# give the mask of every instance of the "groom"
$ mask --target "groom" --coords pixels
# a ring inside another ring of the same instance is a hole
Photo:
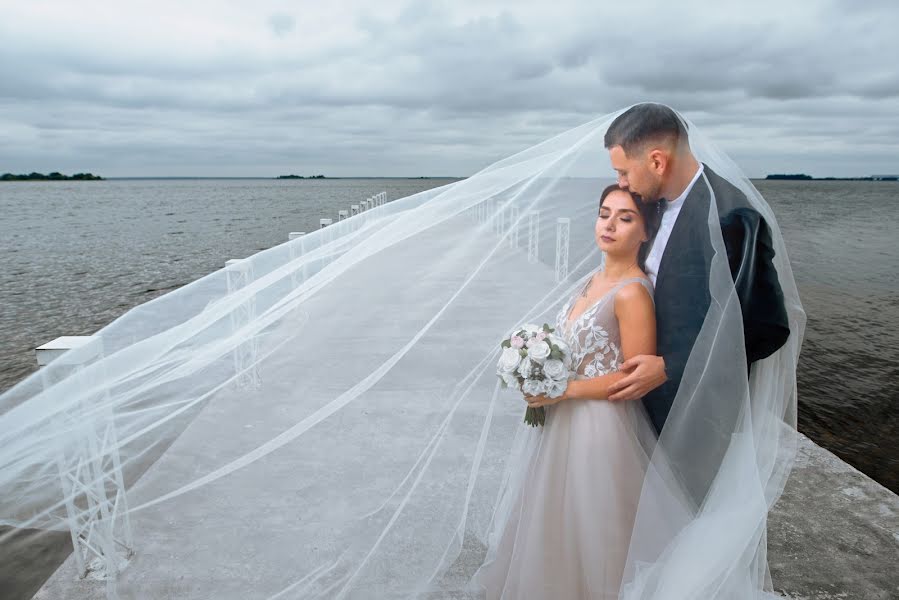
[[[628,374],[610,388],[609,400],[635,400],[641,397],[657,432],[661,432],[678,390],[685,367],[710,305],[708,278],[713,251],[707,220],[713,191],[728,261],[741,307],[747,366],[770,355],[784,344],[790,333],[782,292],[772,260],[774,255],[769,227],[742,192],[694,158],[690,149],[685,125],[672,109],[659,104],[645,103],[634,106],[615,119],[606,132],[605,143],[620,186],[640,195],[647,202],[661,202],[661,223],[646,262],[647,273],[655,286],[658,355],[640,355],[627,360],[620,369]]]

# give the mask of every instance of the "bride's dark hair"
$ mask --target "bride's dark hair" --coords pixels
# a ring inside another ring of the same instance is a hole
[[[613,184],[606,187],[601,194],[599,201],[599,208],[600,210],[607,196],[614,191],[621,191],[629,194],[632,198],[643,220],[645,229],[647,234],[647,241],[642,243],[638,251],[637,259],[639,268],[645,272],[646,268],[645,263],[652,245],[652,243],[658,231],[661,218],[657,202],[650,203],[645,201],[638,195],[616,184]]]

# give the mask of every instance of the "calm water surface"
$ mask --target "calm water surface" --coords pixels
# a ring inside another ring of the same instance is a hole
[[[390,200],[444,184],[452,180],[358,180],[113,180],[101,182],[27,182],[0,185],[0,393],[37,368],[32,349],[61,335],[89,335],[136,305],[221,268],[228,258],[241,258],[286,241],[288,231],[310,231],[318,227],[318,219],[384,190]],[[899,184],[892,182],[759,182],[755,184],[774,209],[787,241],[790,258],[809,320],[799,369],[800,430],[882,483],[899,493],[899,422],[896,402],[899,398],[899,252],[895,232],[899,225]]]

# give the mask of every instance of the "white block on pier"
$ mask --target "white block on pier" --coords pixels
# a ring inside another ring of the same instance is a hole
[[[288,238],[290,240],[291,240],[304,236],[306,232],[290,232]]]
[[[68,350],[85,345],[95,338],[92,336],[61,336],[35,349],[36,358],[39,366],[44,366]]]

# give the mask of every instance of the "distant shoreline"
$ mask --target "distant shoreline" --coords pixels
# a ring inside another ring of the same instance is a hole
[[[93,175],[89,173],[83,174],[79,173],[72,176],[53,177],[49,176],[32,177],[31,175],[14,175],[8,173],[0,176],[0,182],[9,181],[158,181],[246,180],[267,181],[288,181],[297,180],[301,181],[330,180],[462,180],[471,176],[325,176],[280,176],[276,177],[266,176],[132,176],[104,177]],[[899,181],[899,176],[835,177],[819,177],[787,175],[783,176],[775,175],[770,175],[763,177],[748,177],[753,181],[879,181],[894,182]]]
[[[899,175],[879,175],[863,177],[813,177],[806,174],[769,174],[762,180],[769,181],[864,181],[899,181]]]
[[[316,177],[302,177],[238,176],[124,176],[120,177],[108,177],[107,180],[224,180],[260,180],[264,181],[297,180],[312,181],[319,180],[427,180],[438,179],[459,180],[468,178],[465,176],[338,176]]]
[[[34,172],[27,174],[18,174],[6,173],[0,176],[0,181],[100,181],[105,179],[103,177],[89,173],[76,173],[71,176],[65,175],[58,172],[52,172],[47,175],[41,173]]]

